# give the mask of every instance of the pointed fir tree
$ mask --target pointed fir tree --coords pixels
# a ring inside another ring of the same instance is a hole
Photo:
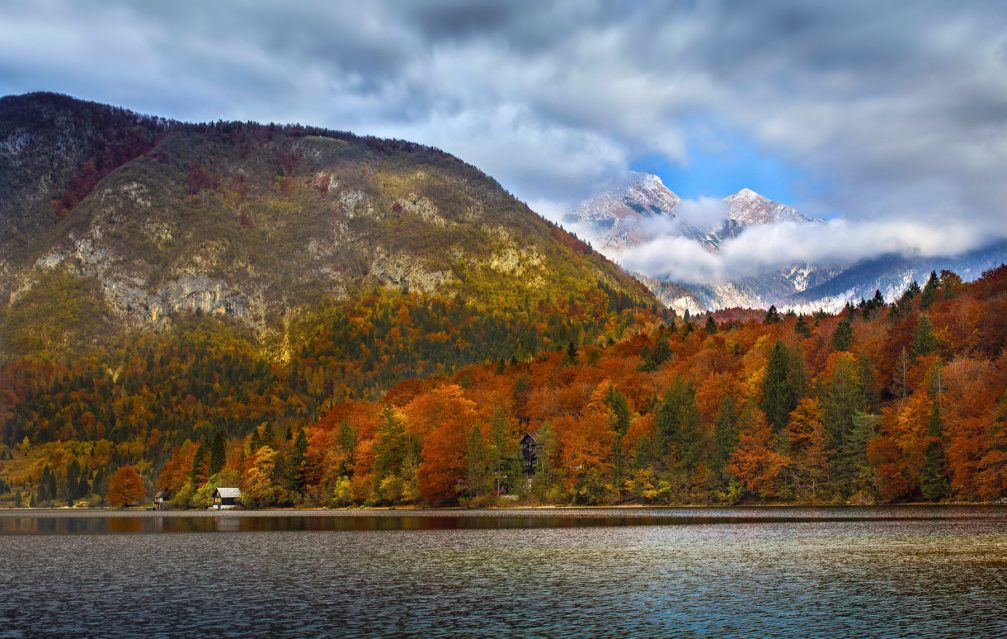
[[[802,337],[806,338],[810,336],[811,332],[805,317],[802,313],[798,318],[794,328],[796,334],[800,335]]]
[[[786,424],[790,413],[796,406],[804,388],[797,388],[798,380],[792,368],[796,367],[795,358],[782,343],[778,341],[770,353],[763,385],[763,398],[762,407],[768,421],[775,431],[781,430]]]
[[[572,341],[568,343],[564,360],[564,363],[568,365],[576,365],[578,362],[578,349]]]
[[[920,298],[920,308],[924,310],[928,309],[936,299],[937,294],[940,282],[935,271],[932,271],[927,281],[922,290]]]
[[[717,324],[714,319],[712,315],[707,315],[705,326],[705,332],[710,335],[716,334],[718,329]]]
[[[939,501],[947,497],[950,491],[947,479],[946,462],[942,437],[942,422],[940,413],[939,402],[935,401],[928,427],[928,444],[926,448],[923,466],[921,470],[920,481],[920,489],[925,500],[934,502]]]
[[[764,317],[764,324],[771,324],[778,323],[781,318],[779,313],[775,305],[771,305],[767,311]]]
[[[220,472],[223,468],[226,462],[226,451],[224,437],[219,430],[214,436],[210,447],[209,470],[209,475],[212,476]]]
[[[832,342],[832,347],[834,351],[847,351],[853,343],[853,335],[852,324],[848,316],[839,322],[833,335]]]
[[[613,456],[615,476],[615,485],[617,490],[621,490],[623,469],[623,453],[622,446],[623,438],[629,428],[631,416],[628,402],[624,394],[610,384],[605,394],[604,400],[609,410],[610,420],[610,426],[614,434],[613,447]]]
[[[205,442],[200,443],[192,462],[189,478],[194,488],[197,488],[205,483],[209,477],[210,452]]]
[[[926,315],[920,315],[917,325],[917,329],[912,342],[911,347],[912,354],[917,357],[923,357],[931,354],[937,350],[938,346],[938,342],[932,324]]]
[[[308,445],[305,430],[301,428],[298,433],[286,464],[286,483],[288,490],[295,492],[301,492],[304,487],[304,479],[303,464]]]
[[[466,468],[465,493],[470,498],[475,498],[484,495],[490,491],[492,482],[491,465],[491,455],[479,426],[475,425],[471,430],[469,435],[466,454]]]
[[[722,485],[726,484],[726,469],[728,460],[737,445],[739,436],[738,425],[738,413],[734,399],[731,395],[726,395],[719,405],[715,420],[714,449],[710,464],[711,471],[720,481]]]

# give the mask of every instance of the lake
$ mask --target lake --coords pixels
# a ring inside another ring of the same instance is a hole
[[[990,507],[613,509],[482,511],[329,511],[265,513],[124,513],[8,511],[0,514],[0,637],[148,636],[543,637],[830,637],[1007,636],[1007,508]]]

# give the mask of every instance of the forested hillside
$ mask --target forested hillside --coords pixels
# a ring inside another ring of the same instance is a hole
[[[771,309],[761,321],[679,321],[643,309],[618,311],[618,296],[608,297],[609,312],[584,339],[572,340],[569,326],[553,318],[568,317],[575,307],[540,308],[541,322],[522,328],[460,309],[457,302],[385,295],[341,313],[288,364],[259,358],[251,340],[237,339],[217,321],[192,316],[178,341],[124,346],[115,359],[68,367],[25,360],[5,368],[1,500],[40,504],[82,500],[101,504],[113,472],[127,465],[139,471],[146,495],[164,489],[178,506],[205,506],[215,485],[238,485],[246,506],[540,503],[689,503],[992,500],[1007,495],[1007,267],[1002,267],[969,284],[947,271],[889,303],[879,296],[836,315],[782,316]],[[509,357],[487,345],[504,326],[527,335]],[[409,375],[413,363],[396,368],[399,344],[405,352],[429,353],[423,379]],[[474,347],[484,362],[452,372],[434,365]],[[534,462],[528,467],[519,442],[530,432]],[[345,343],[363,344],[358,353],[346,352]]]
[[[248,122],[180,123],[52,94],[0,97],[0,362],[26,356],[62,362],[111,349],[137,332],[168,333],[195,312],[233,320],[230,324],[251,329],[259,345],[274,359],[288,360],[314,333],[334,330],[332,321],[345,304],[366,306],[374,292],[452,299],[470,312],[527,323],[552,322],[539,308],[576,307],[570,319],[595,318],[599,300],[606,311],[611,293],[622,307],[656,305],[656,300],[642,285],[578,239],[540,217],[479,170],[439,150],[407,142],[364,137],[307,126],[266,125]],[[517,348],[509,334],[494,348]]]

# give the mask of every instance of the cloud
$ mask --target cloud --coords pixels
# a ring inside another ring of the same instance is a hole
[[[813,202],[788,202],[802,209],[838,211],[852,222],[836,233],[872,228],[852,221],[902,221],[879,230],[919,234],[903,243],[926,244],[931,229],[953,227],[970,237],[980,230],[1007,236],[1007,35],[1007,15],[996,3],[920,0],[910,3],[881,3],[859,0],[837,3],[776,0],[754,3],[703,0],[674,2],[536,1],[380,0],[352,5],[319,1],[294,3],[196,2],[146,3],[133,0],[42,0],[31,3],[3,3],[0,24],[0,91],[54,90],[174,117],[193,120],[240,119],[299,122],[405,138],[439,146],[479,166],[524,200],[571,204],[620,179],[634,159],[656,153],[673,164],[689,162],[689,126],[699,118],[725,132],[738,131],[767,154],[833,186]],[[750,239],[736,247],[771,257]],[[882,251],[888,244],[857,235],[866,245]],[[697,203],[695,217],[701,222],[713,213]]]
[[[736,237],[725,240],[717,251],[708,250],[697,241],[675,234],[659,235],[640,245],[611,252],[610,256],[631,270],[684,283],[712,285],[757,275],[769,269],[782,269],[796,264],[813,263],[820,266],[844,266],[864,259],[886,255],[913,257],[956,256],[989,243],[989,234],[982,229],[965,225],[938,228],[912,219],[856,220],[835,219],[824,222],[792,222],[748,227]]]
[[[728,206],[722,199],[711,197],[701,197],[693,199],[683,199],[675,209],[676,218],[680,224],[691,226],[702,229],[715,229],[721,226],[728,216]]]

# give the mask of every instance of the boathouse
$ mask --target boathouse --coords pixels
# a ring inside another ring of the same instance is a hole
[[[241,492],[239,488],[233,487],[218,487],[213,494],[213,504],[212,508],[219,510],[224,509],[232,509],[237,507]]]

